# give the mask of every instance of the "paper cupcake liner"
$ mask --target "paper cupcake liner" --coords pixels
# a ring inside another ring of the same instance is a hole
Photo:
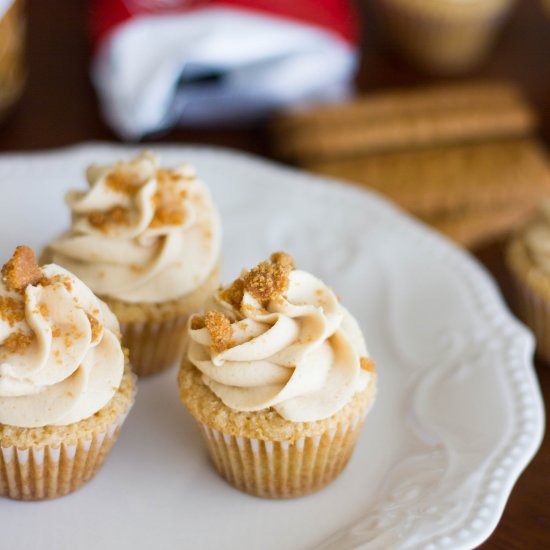
[[[121,426],[126,418],[126,414],[121,416],[105,431],[94,434],[91,439],[83,439],[74,444],[63,443],[57,447],[45,445],[28,448],[18,448],[14,446],[0,446],[0,496],[20,500],[41,500],[57,498],[68,494],[78,489],[93,477],[103,464],[118,435]]]
[[[534,334],[536,339],[536,353],[547,362],[550,363],[550,303],[531,289],[531,288],[514,277],[514,283],[516,290],[516,301],[519,315],[526,324],[530,327]]]
[[[425,8],[418,9],[411,1],[411,5],[401,5],[390,0],[377,0],[378,10],[387,28],[393,39],[408,57],[429,70],[439,73],[450,73],[464,71],[474,66],[483,60],[495,40],[497,32],[509,10],[512,2],[505,2],[491,10],[481,10],[468,16],[456,16],[452,13],[446,13],[441,9],[432,14]]]
[[[181,315],[169,320],[160,322],[126,323],[121,323],[122,341],[123,345],[129,349],[132,366],[134,373],[141,377],[151,375],[162,371],[176,364],[180,359],[183,349],[186,323],[189,315]]]
[[[213,462],[220,475],[237,489],[259,497],[272,498],[288,498],[302,496],[319,490],[334,480],[343,470],[350,458],[365,418],[357,416],[350,421],[340,423],[337,428],[313,437],[305,437],[292,442],[284,441],[273,441],[232,436],[209,427],[204,424],[200,424]]]

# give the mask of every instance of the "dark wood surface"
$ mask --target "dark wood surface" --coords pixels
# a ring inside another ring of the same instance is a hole
[[[0,128],[0,151],[30,150],[57,147],[88,140],[116,140],[116,136],[102,122],[95,95],[88,78],[90,51],[86,31],[87,3],[82,0],[28,0],[28,83],[21,101],[10,117]],[[535,0],[519,0],[511,18],[490,60],[470,76],[507,78],[519,83],[538,111],[542,122],[541,137],[550,146],[550,21]],[[494,534],[481,547],[486,550],[503,549],[524,550],[550,548],[550,439],[546,437],[538,454],[519,479]],[[364,26],[361,68],[357,80],[358,88],[363,91],[391,87],[416,85],[435,81],[406,64],[386,44],[366,1],[362,5],[362,18]],[[159,141],[204,143],[227,146],[269,156],[269,148],[265,130],[259,126],[249,130],[174,130],[161,137]],[[499,282],[505,298],[510,299],[509,284],[502,260],[503,242],[494,242],[474,252]],[[546,401],[550,403],[550,367],[537,361],[537,372]]]

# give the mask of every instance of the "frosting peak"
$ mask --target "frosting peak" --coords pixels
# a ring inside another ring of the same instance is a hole
[[[189,326],[188,358],[203,374],[203,380],[228,407],[241,411],[256,411],[272,407],[285,419],[296,422],[321,420],[334,414],[348,403],[355,393],[367,388],[373,368],[360,330],[356,322],[326,285],[311,274],[294,269],[292,257],[278,252],[269,260],[244,273],[228,287],[220,289],[206,305],[207,313],[203,316],[192,316]]]
[[[97,299],[83,283],[69,272],[53,264],[40,267],[35,263],[33,251],[27,247],[18,247],[10,261],[3,266],[0,284],[0,423],[24,428],[51,425],[66,425],[88,418],[109,402],[120,384],[124,366],[124,357],[118,337],[119,329],[117,320],[104,303]]]
[[[48,251],[53,261],[66,267],[83,279],[95,293],[128,302],[156,302],[175,299],[195,289],[208,277],[218,259],[220,244],[220,222],[207,188],[196,176],[193,168],[185,164],[173,169],[160,169],[157,157],[148,151],[128,162],[121,162],[108,166],[89,166],[86,172],[89,187],[88,191],[72,191],[67,194],[66,201],[72,212],[72,226],[70,231],[48,245]]]

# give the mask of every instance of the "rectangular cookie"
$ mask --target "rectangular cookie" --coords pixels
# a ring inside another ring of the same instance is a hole
[[[524,136],[533,130],[537,123],[535,114],[522,97],[518,89],[510,84],[489,82],[458,83],[406,90],[388,91],[369,94],[344,103],[321,106],[280,116],[272,125],[272,136],[275,153],[281,158],[298,162],[316,159],[331,159],[389,151],[458,143],[465,143],[497,138]]]
[[[508,233],[528,220],[534,213],[536,209],[536,201],[532,201],[504,204],[495,209],[489,207],[459,211],[439,216],[427,217],[424,221],[465,247],[472,248],[483,244]]]
[[[410,212],[421,217],[433,216],[471,208],[498,208],[504,204],[528,202],[545,193],[550,193],[550,164],[544,152],[536,140],[524,138],[472,144],[466,144],[409,151],[388,153],[344,159],[310,162],[303,163],[303,167],[317,173],[358,183],[380,192]]]

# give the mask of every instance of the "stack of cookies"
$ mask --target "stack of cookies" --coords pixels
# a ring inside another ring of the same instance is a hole
[[[440,86],[406,91],[393,91],[368,95],[344,104],[325,106],[283,115],[273,123],[274,146],[279,157],[318,173],[363,184],[382,193],[407,210],[467,246],[474,246],[507,231],[530,216],[539,197],[550,192],[550,162],[533,134],[537,123],[535,115],[516,88],[508,84],[475,82]]]

